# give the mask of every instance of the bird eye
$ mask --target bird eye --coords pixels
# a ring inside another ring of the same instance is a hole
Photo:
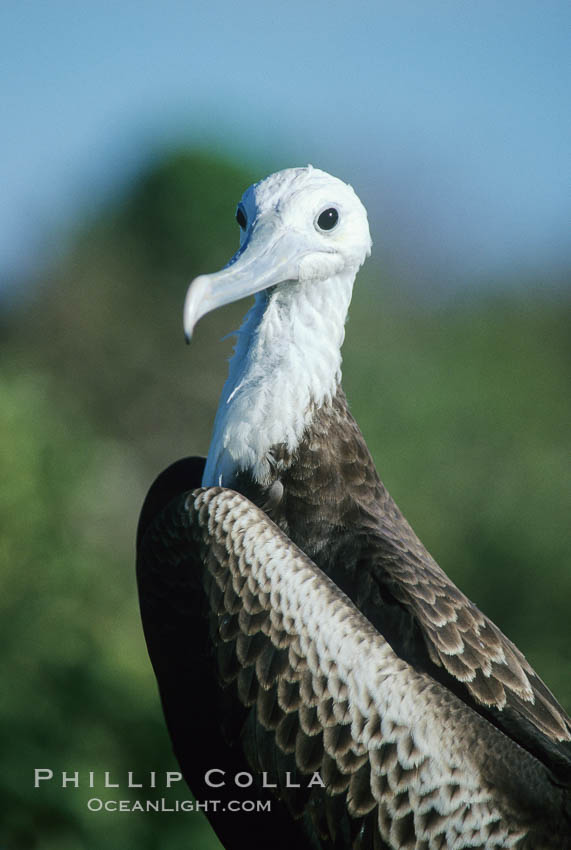
[[[337,209],[333,207],[326,209],[322,212],[319,215],[316,222],[317,227],[321,230],[326,231],[332,230],[337,224],[339,219],[339,214]]]
[[[245,230],[247,226],[247,217],[243,208],[241,205],[239,205],[236,212],[236,220],[242,230]]]

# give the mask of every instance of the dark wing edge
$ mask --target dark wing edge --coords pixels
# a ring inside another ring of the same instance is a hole
[[[378,477],[373,460],[359,427],[349,412],[345,398],[340,397],[337,453],[344,458],[344,474],[364,520],[364,562],[358,567],[366,572],[372,581],[369,597],[377,587],[376,601],[364,598],[362,607],[382,632],[382,601],[387,592],[410,615],[431,662],[431,673],[438,676],[438,668],[446,673],[440,679],[469,704],[483,709],[484,715],[510,736],[558,772],[563,781],[571,781],[571,719],[517,647],[458,588],[430,555]]]
[[[165,507],[176,497],[184,493],[200,487],[205,466],[206,458],[198,456],[189,456],[175,461],[162,471],[154,481],[148,491],[139,515],[136,537],[136,549],[138,553],[146,532],[149,527]]]
[[[303,819],[305,842],[299,847],[405,847],[413,834],[426,841],[468,829],[480,833],[483,845],[493,847],[547,819],[556,835],[563,805],[562,791],[554,788],[544,767],[441,685],[407,665],[340,590],[255,506],[235,492],[211,487],[174,500],[146,529],[140,543],[139,581],[146,635],[175,749],[182,765],[195,757],[197,736],[216,735],[228,720],[223,711],[206,710],[197,721],[168,704],[178,701],[184,677],[192,679],[193,712],[199,690],[213,691],[205,696],[229,702],[242,753],[233,752],[235,765],[244,757],[251,770],[266,771],[278,786],[275,793],[295,818]],[[197,583],[203,587],[203,609],[197,612]],[[209,628],[195,629],[205,612],[210,622]],[[563,847],[560,831],[556,842],[528,846]],[[317,771],[327,788],[307,780]],[[287,774],[301,787],[288,789]],[[525,804],[512,811],[515,798]],[[498,786],[506,798],[498,800]]]
[[[559,769],[567,780],[571,780],[571,719],[520,651],[481,610],[463,594],[432,558],[406,523],[408,534],[404,535],[399,521],[399,535],[393,535],[390,528],[383,528],[382,547],[377,547],[372,543],[372,551],[383,548],[383,554],[371,568],[377,581],[389,590],[390,594],[411,613],[420,629],[432,662],[443,669],[464,688],[476,705],[482,706],[504,731],[551,766]]]
[[[141,615],[146,643],[157,681],[163,712],[175,754],[186,781],[224,847],[260,846],[286,850],[296,846],[300,850],[321,850],[321,845],[306,836],[300,826],[292,820],[288,809],[268,790],[256,783],[255,787],[237,787],[233,777],[249,768],[240,749],[229,742],[229,718],[239,729],[245,722],[245,713],[234,700],[227,711],[217,672],[214,644],[211,640],[207,599],[203,586],[206,575],[200,556],[197,528],[189,527],[185,505],[187,494],[201,484],[205,458],[189,457],[175,462],[160,474],[150,488],[141,510],[137,532],[137,580]],[[254,798],[261,814],[240,811],[223,814],[229,805],[249,803]],[[213,770],[211,786],[204,780],[208,770]]]

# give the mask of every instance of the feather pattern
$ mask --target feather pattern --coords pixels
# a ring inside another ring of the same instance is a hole
[[[564,791],[555,789],[547,768],[431,676],[407,663],[333,582],[258,509],[240,493],[209,487],[178,498],[157,518],[142,539],[139,575],[147,598],[169,600],[169,616],[145,620],[151,656],[159,633],[170,623],[175,645],[192,654],[194,640],[187,614],[187,598],[196,600],[199,585],[202,611],[210,619],[209,634],[218,656],[229,655],[234,660],[217,666],[222,693],[232,693],[249,716],[238,736],[244,757],[252,770],[270,770],[271,752],[301,778],[318,772],[328,787],[278,788],[277,797],[308,827],[319,847],[339,847],[437,848],[492,847],[544,848],[568,846],[563,831],[550,836],[563,807]],[[312,814],[317,808],[331,811],[342,797],[344,818],[331,814],[318,821]],[[251,742],[269,735],[269,748]],[[259,731],[252,737],[243,731],[251,727]]]
[[[513,643],[455,586],[421,543],[380,480],[362,434],[349,411],[343,391],[339,386],[331,404],[319,407],[294,454],[282,446],[272,447],[273,454],[280,459],[280,468],[273,473],[283,486],[283,497],[271,512],[272,520],[344,590],[402,656],[444,680],[463,698],[488,711],[488,717],[514,736],[514,725],[521,727],[520,743],[528,747],[536,729],[535,746],[538,756],[545,744],[571,741],[571,720]],[[263,502],[263,492],[247,475],[236,480],[235,487],[257,503]],[[571,762],[567,749],[561,751],[561,765],[569,771]]]

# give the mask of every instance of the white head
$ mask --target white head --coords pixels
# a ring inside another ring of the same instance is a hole
[[[198,320],[208,312],[218,307],[263,290],[296,281],[303,284],[348,272],[354,276],[372,249],[366,210],[350,185],[318,169],[308,166],[280,171],[249,187],[245,192],[237,208],[236,217],[240,227],[240,249],[221,272],[197,277],[190,286],[185,300],[184,315],[185,334],[189,339]]]
[[[241,230],[239,250],[222,271],[198,277],[191,283],[185,300],[184,329],[188,340],[196,323],[207,311],[254,293],[257,297],[241,328],[216,417],[203,483],[231,485],[235,471],[250,470],[257,482],[269,482],[273,465],[270,448],[281,443],[294,450],[310,420],[311,412],[332,398],[340,381],[341,350],[345,322],[356,272],[372,248],[366,211],[350,186],[322,171],[309,166],[277,172],[246,190],[238,206],[236,217]]]

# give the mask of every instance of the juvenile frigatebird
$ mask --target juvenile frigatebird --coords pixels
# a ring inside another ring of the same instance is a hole
[[[223,271],[195,278],[187,293],[183,317],[187,339],[204,313],[253,293],[256,298],[241,327],[217,414],[208,459],[185,458],[164,471],[152,485],[141,512],[138,533],[138,580],[143,625],[174,750],[191,790],[206,806],[209,819],[225,848],[516,848],[528,850],[571,848],[571,721],[518,649],[449,579],[420,542],[383,485],[341,388],[341,346],[354,280],[371,247],[366,211],[350,186],[312,166],[281,171],[247,189],[235,213],[241,231],[240,248]]]

